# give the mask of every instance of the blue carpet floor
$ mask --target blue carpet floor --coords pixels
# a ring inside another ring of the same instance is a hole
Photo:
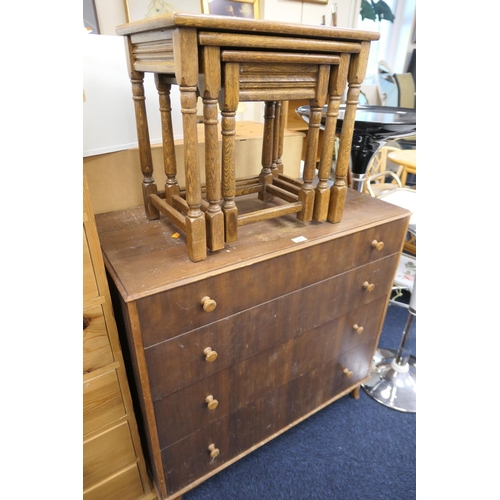
[[[361,388],[358,401],[348,396],[340,399],[211,478],[183,496],[183,500],[411,500],[416,499],[416,414],[403,413],[386,407],[372,399]],[[388,310],[378,347],[398,349],[408,314],[407,309],[391,305]],[[416,356],[416,319],[414,319],[407,344],[411,354]]]

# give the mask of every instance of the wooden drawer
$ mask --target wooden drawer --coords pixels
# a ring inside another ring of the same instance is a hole
[[[128,421],[124,421],[115,427],[91,439],[84,441],[83,448],[83,486],[84,490],[93,486],[126,467],[136,462],[136,456],[131,437]]]
[[[401,228],[406,227],[406,220],[399,220],[362,231],[260,262],[137,300],[137,304],[143,332],[143,341],[146,348],[168,339],[295,291],[398,252],[401,247]],[[201,301],[206,295],[217,302],[217,307],[211,312],[204,312]],[[383,249],[379,251],[371,246],[374,240],[385,243]],[[262,278],[262,286],[255,286],[255,279]]]
[[[385,295],[359,308],[348,312],[344,317],[341,334],[342,338],[339,350],[341,352],[349,351],[367,340],[379,335],[387,306],[388,297]],[[360,326],[363,330],[358,330]]]
[[[160,448],[163,448],[206,426],[210,423],[260,398],[265,394],[333,359],[337,359],[346,347],[353,348],[370,340],[373,348],[378,334],[386,299],[383,298],[340,318],[335,319],[297,337],[226,369],[155,402],[155,411],[159,429]],[[356,317],[365,318],[363,334],[351,333],[352,328],[351,321]],[[218,402],[216,409],[209,409],[206,398],[210,396]],[[353,338],[349,343],[344,340],[345,335]],[[187,420],[185,415],[191,415]]]
[[[215,470],[231,459],[245,452],[289,426],[324,404],[331,401],[339,392],[339,386],[344,390],[354,388],[357,380],[355,373],[348,379],[340,369],[341,365],[336,358],[317,367],[313,370],[266,394],[262,397],[217,420],[195,433],[162,450],[162,457],[169,493],[173,493],[190,483]],[[210,458],[209,447],[212,443],[221,453],[214,459]]]
[[[95,275],[86,234],[84,229],[83,234],[83,301],[91,300],[99,296],[99,291]]]
[[[136,464],[134,464],[117,475],[89,490],[83,492],[83,500],[136,500],[142,497],[144,493],[138,468]]]
[[[319,326],[373,301],[386,296],[391,287],[394,267],[399,257],[395,254],[354,270],[305,288],[258,307],[256,307],[154,346],[145,350],[145,355],[153,400],[157,400],[175,391],[219,372],[271,347]],[[213,362],[207,362],[203,353],[208,346],[217,353],[217,359]],[[375,285],[375,289],[370,293],[362,287],[365,281]],[[359,321],[366,321],[364,315]]]
[[[373,340],[369,339],[355,348],[340,354],[337,361],[336,372],[339,376],[335,377],[334,385],[335,393],[340,393],[353,385],[357,385],[367,377],[371,368],[372,361],[376,346]],[[349,372],[346,374],[345,370]]]
[[[88,373],[111,364],[114,360],[110,343],[102,306],[98,305],[84,310],[83,315],[83,374]]]
[[[113,367],[103,373],[98,372],[95,377],[89,378],[84,378],[83,387],[83,426],[84,436],[87,434],[113,422],[126,415],[123,399],[115,367]]]
[[[267,393],[287,383],[291,377],[290,368],[293,357],[294,339],[242,362],[213,376],[199,382],[181,391],[175,393],[155,403],[155,411],[157,419],[160,448],[164,448],[220,418],[262,397]],[[204,399],[211,394],[220,404],[213,410],[209,409]],[[191,415],[188,420],[185,415]]]

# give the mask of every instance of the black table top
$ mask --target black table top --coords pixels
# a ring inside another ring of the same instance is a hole
[[[388,138],[392,136],[408,135],[416,132],[416,110],[407,108],[383,106],[359,105],[357,106],[354,130],[354,134],[365,134],[373,137]],[[302,106],[297,109],[297,113],[308,123],[310,111],[310,106]],[[345,111],[345,105],[341,105],[339,109],[339,115],[337,121],[337,128],[341,127]],[[324,106],[322,113],[322,124],[324,127],[326,116],[327,106]]]

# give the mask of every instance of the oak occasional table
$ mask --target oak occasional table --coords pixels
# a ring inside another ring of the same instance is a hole
[[[95,216],[111,288],[115,312],[131,380],[150,468],[160,499],[174,499],[349,392],[357,398],[360,384],[368,378],[387,306],[410,215],[407,210],[348,189],[343,219],[337,224],[302,223],[291,214],[242,228],[237,241],[228,246],[226,250],[194,264],[185,251],[184,235],[176,237],[177,229],[167,218],[149,221],[142,206]],[[240,212],[249,214],[260,201],[249,195],[240,199]]]
[[[365,76],[371,41],[379,39],[379,33],[348,29],[219,16],[174,13],[119,26],[115,33],[125,36],[136,117],[143,185],[145,211],[149,220],[158,219],[161,213],[185,233],[188,255],[193,262],[206,260],[208,251],[224,250],[225,244],[237,241],[239,228],[248,224],[293,213],[300,221],[339,222],[342,217],[347,187],[346,183],[355,113],[361,84]],[[262,169],[253,178],[238,179],[234,153],[235,113],[240,101],[265,101]],[[281,161],[283,129],[281,115],[282,102],[291,99],[309,99],[311,110],[303,174],[301,181],[284,176]],[[159,96],[163,131],[164,167],[167,178],[164,191],[159,191],[154,180],[143,84],[144,72],[154,73]],[[179,85],[185,149],[185,191],[181,190],[177,181],[171,117],[170,89],[172,84]],[[206,186],[201,185],[197,143],[196,108],[198,94],[202,97],[204,113]],[[347,92],[335,181],[332,187],[328,186],[339,104],[347,84]],[[253,213],[240,214],[236,199],[250,193],[257,194],[261,204]],[[327,107],[325,138],[321,147],[318,184],[313,186],[318,148],[318,140],[323,105]],[[221,110],[222,155],[219,154],[217,133],[218,117],[217,103]],[[272,206],[265,204],[274,197],[283,203]]]

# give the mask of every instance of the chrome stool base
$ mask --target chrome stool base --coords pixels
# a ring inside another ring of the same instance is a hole
[[[373,361],[369,379],[364,383],[360,385],[368,395],[380,403],[388,407],[399,411],[411,413],[416,413],[416,358],[413,356],[409,356],[408,360],[404,365],[400,365],[396,362],[398,351],[387,349],[377,349]]]

